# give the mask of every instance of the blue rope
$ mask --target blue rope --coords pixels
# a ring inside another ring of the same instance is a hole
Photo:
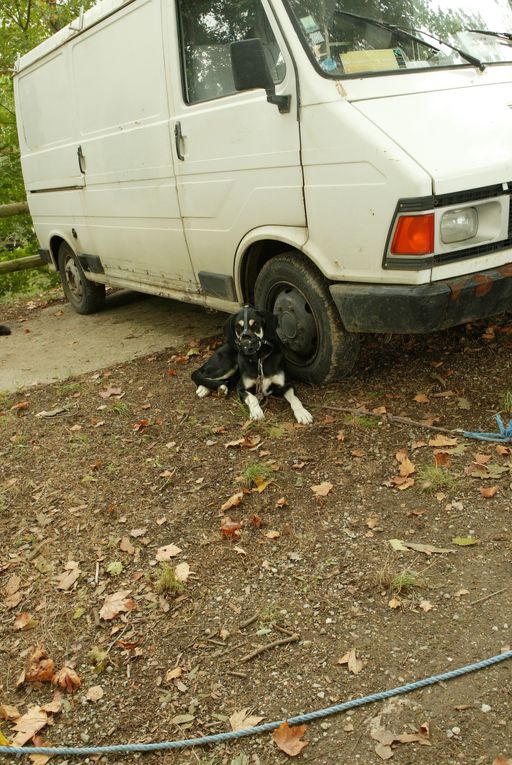
[[[474,432],[463,432],[464,437],[487,441],[512,442],[512,419],[506,428],[500,415],[496,413],[496,418],[500,432],[498,433]]]
[[[0,746],[0,754],[21,755],[40,754],[70,756],[84,756],[125,752],[146,752],[170,749],[175,749],[219,743],[274,730],[285,721],[281,720],[237,731],[214,734],[198,738],[145,744],[125,744],[91,747],[26,747]],[[486,668],[512,658],[512,649],[496,656],[437,675],[388,690],[355,699],[333,706],[294,717],[287,720],[290,725],[308,722],[370,703],[382,700],[457,677],[475,671]]]

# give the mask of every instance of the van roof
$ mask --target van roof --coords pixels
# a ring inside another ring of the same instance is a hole
[[[100,0],[95,6],[76,19],[17,60],[14,71],[15,75],[28,67],[35,62],[46,56],[70,40],[79,35],[102,19],[110,15],[123,6],[134,2],[134,0]]]

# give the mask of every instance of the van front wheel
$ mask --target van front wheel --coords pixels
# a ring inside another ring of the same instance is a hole
[[[359,335],[345,331],[328,289],[326,280],[309,261],[301,260],[292,252],[271,258],[262,268],[255,283],[255,303],[257,307],[273,312],[278,318],[278,333],[284,345],[287,364],[291,376],[296,379],[312,383],[329,382],[347,375],[353,370],[359,351]]]
[[[59,272],[62,284],[66,297],[76,312],[80,314],[91,314],[96,312],[102,307],[105,297],[105,286],[92,282],[86,277],[78,259],[67,243],[63,242],[59,249]]]

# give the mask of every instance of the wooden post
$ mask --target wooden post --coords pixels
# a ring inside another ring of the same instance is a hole
[[[15,203],[11,204],[0,205],[0,218],[29,213],[28,203],[24,202],[19,203]]]
[[[4,261],[0,261],[0,275],[3,274],[33,268],[38,268],[47,264],[38,256],[31,256]]]

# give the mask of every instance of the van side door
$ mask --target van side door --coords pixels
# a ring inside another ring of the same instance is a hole
[[[178,41],[177,55],[172,70],[175,117],[173,136],[178,193],[188,247],[202,289],[207,293],[229,300],[237,300],[234,260],[239,244],[248,233],[259,229],[263,232],[271,226],[306,226],[303,192],[296,78],[292,59],[274,17],[266,0],[215,0],[174,0],[175,14],[169,21],[170,32]],[[255,38],[261,39],[277,93],[291,95],[291,109],[284,113],[268,102],[264,89],[236,92],[230,52],[230,43]]]
[[[196,279],[187,248],[179,207],[169,130],[169,103],[165,73],[160,0],[135,0],[109,15],[78,37],[72,44],[72,61],[77,109],[78,135],[85,186],[83,192],[87,222],[100,262],[108,280],[117,285],[152,291],[159,290],[198,293]]]

